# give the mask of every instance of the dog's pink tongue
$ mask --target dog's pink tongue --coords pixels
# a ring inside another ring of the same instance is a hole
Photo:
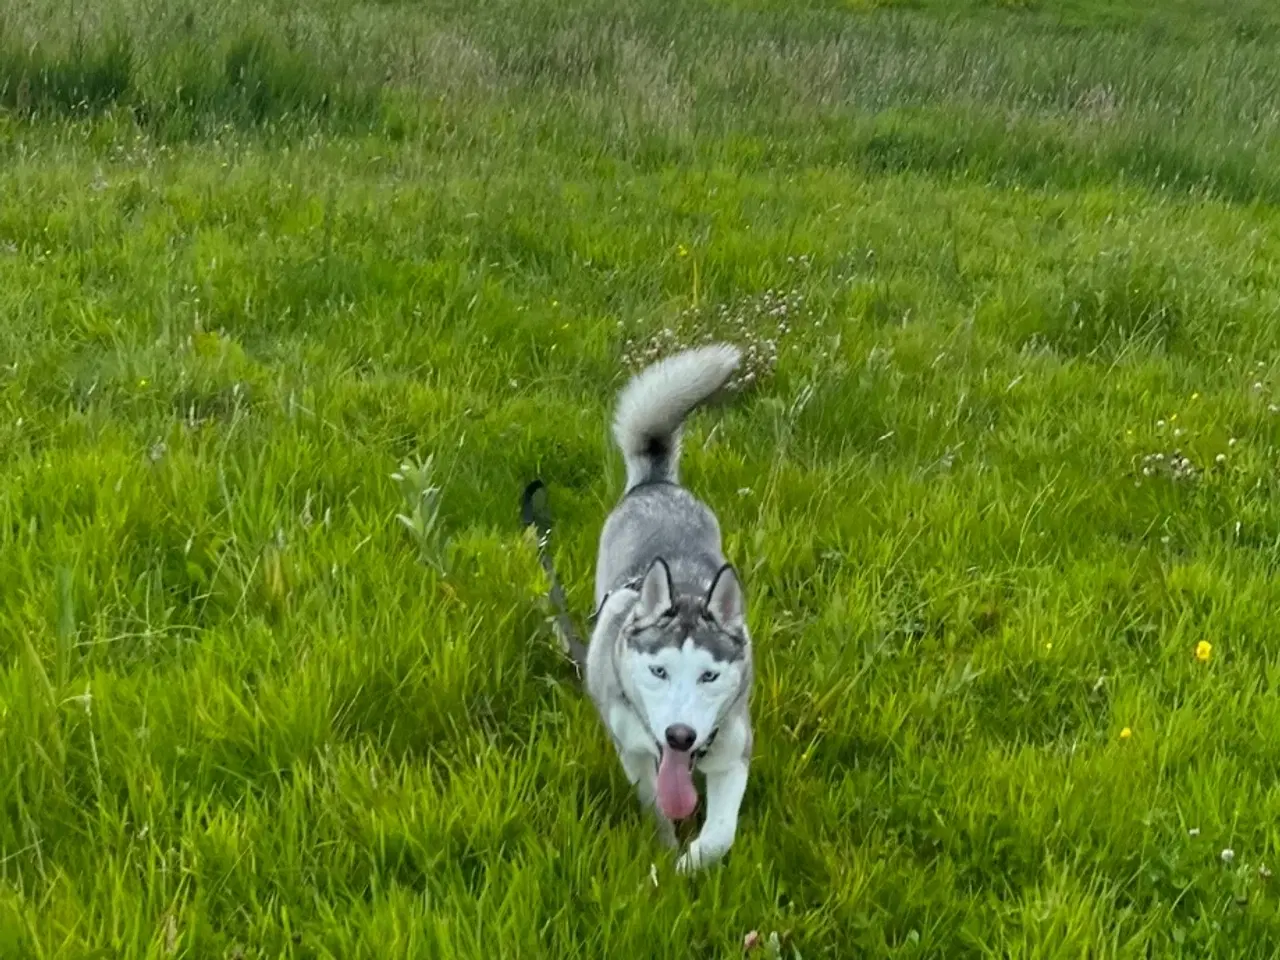
[[[691,816],[696,808],[698,797],[693,783],[690,754],[665,748],[662,753],[657,775],[656,787],[657,803],[664,815],[673,820],[682,820]]]

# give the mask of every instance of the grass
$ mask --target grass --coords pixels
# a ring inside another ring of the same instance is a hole
[[[113,0],[83,8],[18,0],[0,21],[0,955],[18,957],[736,956],[753,929],[790,957],[1274,957],[1280,949],[1278,851],[1280,452],[1279,14],[1261,0],[887,3],[752,0],[247,4],[153,7]],[[559,570],[578,613],[588,611],[595,536],[622,479],[605,431],[612,394],[643,359],[710,335],[750,348],[752,386],[690,427],[685,479],[715,506],[749,590],[758,663],[757,754],[737,845],[721,869],[684,880],[639,814],[601,729],[552,643],[534,549],[518,527],[518,492],[535,475],[550,482]]]

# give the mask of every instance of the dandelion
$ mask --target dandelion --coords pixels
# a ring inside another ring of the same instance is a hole
[[[1209,662],[1212,652],[1212,643],[1202,640],[1196,645],[1195,652],[1195,656],[1198,661],[1203,662]]]
[[[1132,731],[1130,727],[1126,726],[1121,730],[1120,735],[1120,739],[1125,740],[1130,739],[1132,735]]]

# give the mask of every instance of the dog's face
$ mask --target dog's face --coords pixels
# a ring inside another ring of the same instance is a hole
[[[623,669],[627,672],[648,726],[660,748],[683,753],[703,747],[741,690],[745,670],[747,646],[743,590],[733,568],[727,565],[720,570],[704,598],[676,597],[668,566],[660,558],[652,564],[641,586],[640,597],[624,630]]]

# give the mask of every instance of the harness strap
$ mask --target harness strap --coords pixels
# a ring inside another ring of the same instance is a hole
[[[595,610],[588,618],[588,623],[595,624],[598,620],[600,613],[612,595],[619,590],[629,590],[638,592],[640,586],[644,579],[644,575],[637,575],[618,585],[615,589],[607,591],[601,599],[600,603]]]
[[[713,745],[719,730],[718,726],[712,730],[702,747],[694,752],[694,760],[703,760]]]

